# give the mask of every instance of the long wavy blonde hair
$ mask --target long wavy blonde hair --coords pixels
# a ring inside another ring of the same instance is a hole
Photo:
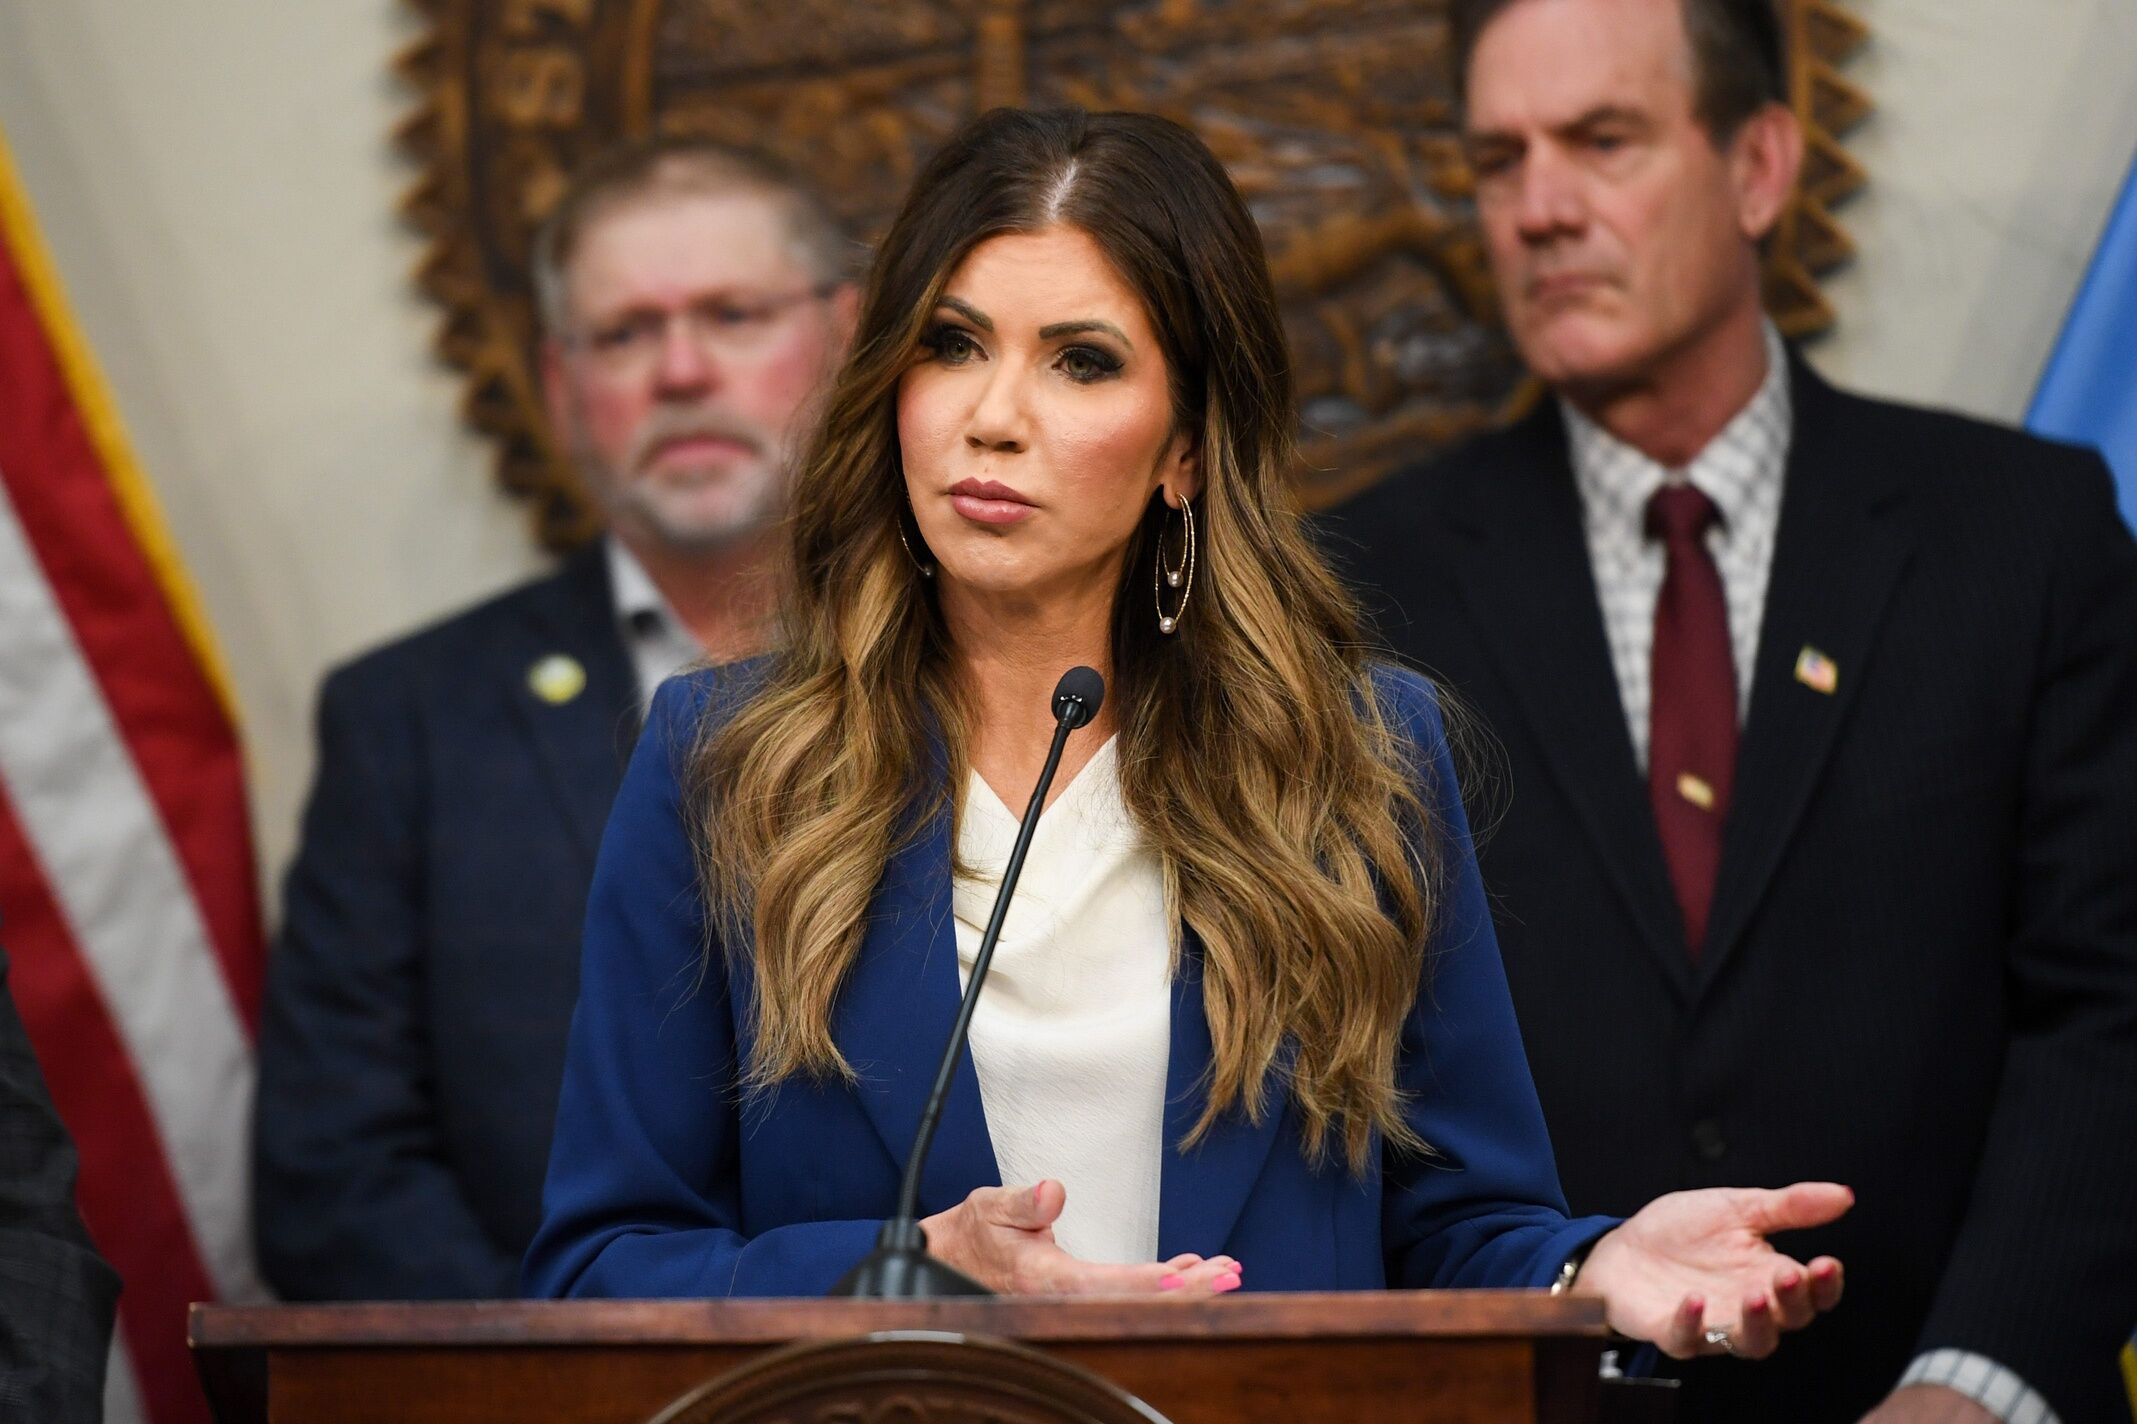
[[[909,520],[895,425],[895,395],[950,275],[972,248],[992,236],[1067,224],[1090,235],[1148,307],[1170,369],[1177,427],[1197,434],[1203,475],[1195,598],[1174,637],[1158,634],[1148,591],[1166,509],[1155,499],[1126,554],[1111,635],[1122,795],[1141,833],[1160,858],[1169,903],[1201,943],[1202,993],[1214,1050],[1194,1141],[1227,1111],[1259,1121],[1287,1093],[1313,1161],[1337,1144],[1352,1171],[1365,1171],[1376,1137],[1417,1148],[1393,1076],[1402,1022],[1419,995],[1440,837],[1417,790],[1419,769],[1377,699],[1351,600],[1305,538],[1291,491],[1294,407],[1280,317],[1256,225],[1212,153],[1184,128],[1148,115],[996,110],[955,136],[919,176],[873,265],[855,343],[795,479],[782,647],[740,709],[707,719],[690,764],[700,870],[719,943],[749,949],[747,1085],[761,1089],[791,1076],[852,1077],[830,1031],[833,1005],[863,940],[869,909],[889,856],[941,814],[954,814],[972,720],[930,586],[909,554],[927,557]]]

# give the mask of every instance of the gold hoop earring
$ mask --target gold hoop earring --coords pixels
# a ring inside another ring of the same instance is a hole
[[[894,516],[894,524],[901,544],[909,560],[920,575],[925,579],[932,579],[936,572],[936,566],[931,562],[921,560],[914,551],[912,543],[908,539],[904,528],[907,516]]]
[[[1161,527],[1157,545],[1153,590],[1160,634],[1167,635],[1175,633],[1191,596],[1196,559],[1196,543],[1194,519],[1190,501],[1183,499],[1180,509],[1183,528],[1178,565],[1168,565],[1165,554],[1164,533]],[[1171,613],[1167,613],[1164,600],[1167,588],[1179,591],[1179,602]]]

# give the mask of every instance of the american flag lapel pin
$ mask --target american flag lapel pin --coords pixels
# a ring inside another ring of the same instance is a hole
[[[1794,677],[1800,683],[1819,693],[1830,696],[1837,691],[1839,672],[1837,665],[1829,656],[1813,646],[1805,645],[1800,652],[1795,664]]]

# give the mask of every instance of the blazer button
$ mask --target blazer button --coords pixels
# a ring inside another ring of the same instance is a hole
[[[1726,1156],[1728,1145],[1717,1122],[1710,1118],[1699,1120],[1693,1124],[1691,1131],[1692,1146],[1702,1161],[1715,1162]]]

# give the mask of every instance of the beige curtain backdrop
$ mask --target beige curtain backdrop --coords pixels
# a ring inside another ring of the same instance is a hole
[[[309,717],[319,674],[334,661],[540,568],[517,510],[491,491],[484,448],[457,422],[458,381],[429,356],[433,317],[407,278],[420,246],[392,214],[410,175],[387,141],[408,100],[388,67],[417,24],[398,0],[0,0],[0,117],[60,267],[231,661],[249,749],[256,828],[270,907],[310,773]],[[1831,286],[1842,325],[1812,356],[1834,378],[1872,391],[2008,419],[2019,416],[2137,142],[2137,7],[2121,0],[1857,0],[1876,37],[1851,68],[1880,106],[1851,142],[1873,184],[1841,214],[1862,250]]]

